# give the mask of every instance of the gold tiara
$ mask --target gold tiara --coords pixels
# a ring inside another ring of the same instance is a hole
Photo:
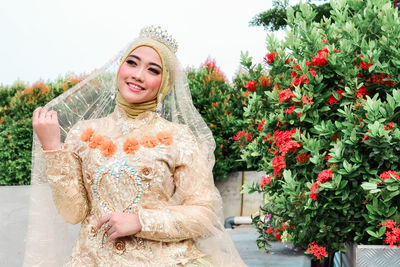
[[[173,39],[171,35],[165,30],[162,30],[160,26],[148,26],[146,27],[145,27],[141,30],[140,35],[142,37],[146,37],[154,39],[166,45],[167,45],[175,54],[178,48],[178,45],[175,39]]]

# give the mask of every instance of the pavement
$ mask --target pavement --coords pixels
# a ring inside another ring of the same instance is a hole
[[[24,240],[27,228],[29,195],[27,186],[2,186],[0,189],[0,267],[17,267],[22,266],[24,254],[25,244]],[[250,227],[239,227],[227,230],[235,244],[242,258],[249,267],[281,267],[307,267],[311,265],[310,260],[303,252],[293,250],[289,244],[273,242],[269,253],[259,252],[256,244],[256,240],[258,235],[256,231]]]

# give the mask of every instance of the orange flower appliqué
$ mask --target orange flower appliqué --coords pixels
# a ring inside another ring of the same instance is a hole
[[[106,140],[101,144],[100,149],[102,153],[105,157],[111,157],[116,151],[116,145],[110,140]]]
[[[158,139],[156,137],[152,136],[151,136],[145,135],[147,136],[143,136],[141,140],[141,143],[144,147],[149,148],[153,148],[158,145]]]
[[[90,140],[94,134],[94,130],[90,127],[86,129],[82,132],[81,136],[81,140],[85,142],[91,141]]]
[[[90,140],[89,147],[92,148],[96,148],[102,144],[104,140],[104,137],[100,135],[96,134],[94,134],[91,141]]]
[[[168,146],[172,144],[173,140],[173,138],[172,134],[168,131],[162,131],[157,134],[157,138],[161,144]]]
[[[139,143],[137,139],[135,138],[127,138],[124,143],[123,145],[123,149],[125,153],[130,154],[134,154],[139,148]]]

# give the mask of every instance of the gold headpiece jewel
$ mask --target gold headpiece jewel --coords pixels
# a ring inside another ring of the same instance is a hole
[[[178,45],[175,39],[173,39],[171,35],[165,30],[162,30],[160,26],[148,26],[146,27],[145,27],[141,30],[140,35],[142,37],[146,37],[154,39],[166,45],[167,45],[175,54],[178,48]]]

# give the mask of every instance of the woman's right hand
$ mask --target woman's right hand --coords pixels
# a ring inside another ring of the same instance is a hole
[[[60,126],[58,121],[57,112],[55,111],[50,111],[46,108],[42,107],[37,107],[33,113],[32,120],[33,130],[37,135],[42,145],[42,150],[54,150],[61,149]]]

